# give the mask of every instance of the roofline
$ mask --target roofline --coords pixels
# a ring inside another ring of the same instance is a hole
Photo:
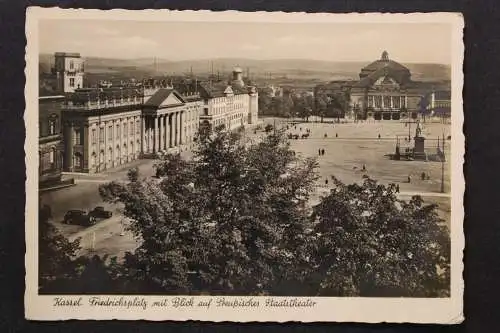
[[[39,96],[39,100],[46,100],[59,99],[63,99],[66,97],[63,95],[52,95],[48,96]]]
[[[80,53],[72,52],[55,52],[54,56],[57,57],[68,57],[79,58],[81,57]]]

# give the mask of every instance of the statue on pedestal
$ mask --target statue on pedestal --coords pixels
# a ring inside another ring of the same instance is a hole
[[[417,123],[416,132],[415,136],[417,137],[421,137],[422,131],[420,126],[420,122],[418,121]]]

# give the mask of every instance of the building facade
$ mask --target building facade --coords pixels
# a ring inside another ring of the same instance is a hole
[[[257,123],[258,105],[258,95],[255,88],[242,85],[236,74],[232,84],[188,83],[173,85],[164,81],[154,83],[149,86],[109,88],[76,89],[66,100],[62,112],[63,139],[64,145],[63,163],[65,171],[72,172],[96,173],[123,165],[140,158],[152,158],[170,151],[183,151],[191,148],[200,125],[218,126],[223,125],[230,130],[243,126]]]
[[[349,105],[348,107],[356,119],[394,120],[418,118],[421,112],[422,106],[422,99],[435,87],[437,83],[413,81],[409,69],[397,62],[390,59],[388,53],[383,51],[381,58],[362,68],[359,75],[359,80],[355,81],[334,81],[327,84],[316,87],[315,94],[324,94],[333,96],[343,93],[348,94]]]
[[[242,76],[242,71],[238,66],[233,70],[232,79],[228,82],[210,82],[200,84],[197,89],[203,102],[203,109],[200,115],[200,123],[214,128],[223,125],[227,129],[232,130],[239,127],[251,125],[255,125],[258,120],[258,93],[255,87],[245,85]]]
[[[63,96],[45,96],[39,98],[39,161],[39,182],[40,188],[52,186],[60,182],[63,168],[63,158],[64,148],[61,131],[62,127],[61,116],[61,110],[65,97]]]
[[[142,113],[141,108],[144,96],[140,90],[124,90],[82,89],[75,92],[66,102],[62,112],[64,151],[64,170],[70,172],[96,173],[125,164],[140,157],[142,149]]]

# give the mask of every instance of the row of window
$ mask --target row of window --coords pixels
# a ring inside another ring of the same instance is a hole
[[[393,107],[391,108],[396,108],[405,107],[405,97],[401,96],[384,96],[379,95],[375,96],[368,96],[368,106],[371,107],[381,108],[383,107],[388,108]]]
[[[107,132],[108,141],[112,141],[114,133],[119,141],[122,136],[125,137],[128,135],[133,136],[135,131],[136,134],[140,134],[140,129],[141,127],[140,120],[137,120],[135,124],[135,130],[134,127],[134,122],[126,123],[123,124],[123,128],[118,124],[116,124],[115,130],[113,134],[114,127],[113,125],[108,125],[108,134]],[[105,136],[104,127],[99,127],[99,142],[103,143],[105,140]],[[92,144],[95,144],[97,141],[97,132],[95,128],[92,128],[91,139]]]
[[[105,159],[109,165],[114,160],[116,165],[122,164],[127,162],[127,156],[131,159],[135,158],[135,154],[138,154],[140,151],[140,142],[138,141],[134,148],[134,143],[135,142],[131,141],[128,150],[126,145],[124,145],[122,150],[118,145],[114,151],[111,147],[109,148],[105,158],[104,150],[101,150],[99,156],[99,160],[102,167],[105,161]],[[89,165],[90,169],[96,168],[97,164],[97,156],[95,152],[91,153],[91,157]]]
[[[74,60],[70,60],[69,63],[69,68],[70,70],[79,69],[77,68],[76,68]],[[83,62],[79,62],[80,68],[80,69],[83,73],[84,69],[84,64]]]
[[[81,88],[81,86],[80,86],[81,84],[78,84],[78,86],[76,86],[76,82],[74,77],[70,77],[69,80],[69,87],[73,88],[77,87],[75,88]]]

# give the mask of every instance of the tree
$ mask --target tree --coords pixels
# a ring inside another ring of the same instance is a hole
[[[40,293],[44,293],[54,291],[66,289],[77,276],[77,268],[73,260],[79,247],[79,239],[72,242],[68,241],[50,222],[51,216],[51,207],[46,205],[39,210],[39,281]]]
[[[283,130],[268,134],[262,142],[250,145],[243,143],[240,133],[230,132],[217,128],[214,132],[207,130],[199,133],[193,160],[187,163],[178,157],[168,156],[157,167],[157,175],[161,178],[145,180],[133,179],[127,184],[112,183],[101,186],[100,193],[106,201],[124,203],[125,213],[131,220],[131,231],[143,241],[137,250],[126,255],[122,273],[128,277],[127,289],[131,291],[173,293],[252,294],[293,294],[295,290],[283,289],[284,281],[289,285],[299,286],[304,277],[304,269],[308,261],[306,229],[311,228],[306,203],[316,177],[315,169],[317,165],[314,159],[298,160],[290,149]]]
[[[328,104],[328,100],[326,96],[322,94],[318,94],[315,99],[316,109],[316,115],[319,115],[321,118],[321,122],[323,122],[324,118],[325,114],[326,115]]]
[[[301,95],[293,99],[293,105],[294,113],[305,120],[305,121],[309,121],[309,117],[312,115],[312,111],[314,106],[314,100],[312,96],[305,95]]]
[[[258,106],[259,112],[260,114],[265,115],[271,115],[273,114],[272,103],[272,98],[267,95],[266,93],[259,95],[258,101],[259,107]]]
[[[450,242],[447,230],[436,212],[436,205],[425,205],[420,196],[415,196],[408,202],[397,199],[394,185],[385,186],[367,178],[362,185],[355,184],[345,185],[336,180],[337,187],[316,207],[313,217],[317,222],[314,229],[315,239],[313,274],[314,285],[318,288],[315,293],[320,295],[341,296],[366,296],[377,297],[382,296],[435,297],[449,296],[449,278]]]
[[[39,211],[39,292],[43,294],[91,293],[100,294],[106,292],[122,290],[121,281],[115,278],[114,270],[116,270],[117,263],[116,258],[111,258],[108,264],[108,257],[100,258],[98,255],[91,258],[77,255],[80,248],[80,240],[70,241],[64,237],[54,225],[50,222],[51,216],[51,210],[49,206],[43,206]]]

